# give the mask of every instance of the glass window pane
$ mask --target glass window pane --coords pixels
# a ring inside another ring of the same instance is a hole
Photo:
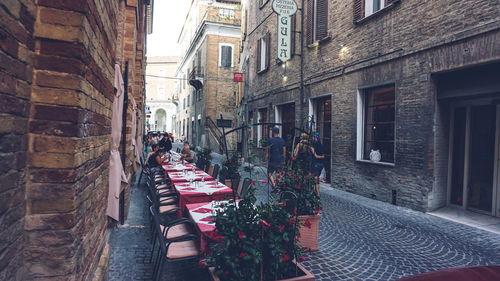
[[[364,97],[365,99],[364,141],[363,155],[363,159],[370,160],[370,152],[373,150],[378,150],[381,155],[381,162],[385,162],[394,163],[394,154],[395,128],[394,124],[395,118],[395,95],[394,86],[387,87],[378,88],[367,90]]]

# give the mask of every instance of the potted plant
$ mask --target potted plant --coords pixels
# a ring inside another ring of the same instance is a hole
[[[224,184],[229,187],[232,187],[232,180],[236,178],[239,174],[239,167],[241,166],[241,162],[239,158],[237,153],[233,153],[231,157],[223,162],[223,166],[227,168],[227,173],[225,176],[225,180]]]
[[[287,191],[294,193],[297,197],[297,212],[301,225],[299,231],[300,233],[299,244],[303,247],[310,251],[318,251],[318,241],[320,216],[319,211],[322,210],[320,198],[317,195],[314,189],[317,182],[315,177],[305,169],[298,167],[294,169],[288,167],[276,176],[276,184],[277,188],[273,191],[276,194]]]
[[[204,166],[209,165],[210,165],[211,159],[211,152],[210,148],[201,148],[197,156],[200,161]]]
[[[215,219],[217,232],[212,235],[223,240],[219,250],[210,257],[200,262],[202,266],[213,266],[209,269],[212,280],[232,281],[237,280],[259,281],[284,280],[299,280],[310,281],[314,280],[314,276],[297,263],[305,259],[301,256],[302,248],[297,243],[298,229],[300,225],[295,216],[286,211],[284,203],[265,203],[255,206],[254,186],[251,186],[250,190],[237,207],[233,201],[221,207],[224,209],[216,214]]]

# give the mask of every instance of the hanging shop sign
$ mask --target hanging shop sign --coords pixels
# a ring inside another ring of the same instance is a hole
[[[243,73],[233,73],[233,81],[236,82],[243,82]]]
[[[291,39],[294,34],[292,34],[291,17],[298,11],[298,6],[295,0],[273,0],[272,5],[273,11],[278,15],[277,18],[278,22],[277,27],[277,57],[280,61],[285,62],[289,60],[291,56]]]

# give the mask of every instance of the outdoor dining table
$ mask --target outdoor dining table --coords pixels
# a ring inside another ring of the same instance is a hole
[[[182,171],[176,171],[170,172],[166,171],[167,175],[173,183],[180,182],[187,182],[191,179],[194,181],[201,181],[203,180],[208,181],[212,181],[214,180],[210,175],[205,172],[201,170],[196,170],[194,175],[193,176],[192,170],[187,170],[185,174],[184,170]]]
[[[214,216],[217,209],[221,210],[220,204],[228,204],[228,201],[214,201],[210,202],[196,203],[186,205],[188,216],[194,223],[197,232],[200,239],[200,250],[202,254],[208,254],[208,244],[210,241],[217,242],[222,242],[221,237],[212,237],[211,233],[216,229],[215,222],[212,221],[212,217]]]
[[[167,172],[165,173],[172,172],[181,172],[185,170],[192,170],[193,166],[196,170],[199,170],[195,165],[188,163],[183,164],[179,163],[171,164],[173,163],[164,163],[166,164],[162,164],[163,169]]]
[[[223,200],[227,199],[232,198],[233,194],[232,189],[221,183],[211,180],[212,181],[199,182],[173,182],[174,189],[175,189],[179,196],[179,206],[180,210],[184,210],[186,204],[208,202],[216,200]]]

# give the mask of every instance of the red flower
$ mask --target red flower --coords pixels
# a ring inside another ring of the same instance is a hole
[[[305,225],[307,228],[311,229],[312,225],[310,221],[308,220],[306,220]]]
[[[289,222],[289,223],[292,227],[295,223],[295,219],[296,218],[292,217]]]
[[[281,261],[284,262],[289,260],[289,256],[287,254],[283,253],[282,256]]]
[[[224,207],[224,203],[220,203],[220,207]]]
[[[216,229],[214,232],[213,230],[210,234],[210,238],[214,240],[218,240],[219,241],[223,239],[225,237],[218,235],[218,233]]]
[[[271,225],[264,220],[261,220],[259,223],[260,226],[264,225],[265,227],[269,228],[270,226]]]
[[[261,180],[262,183],[267,183],[267,180]]]
[[[248,254],[246,253],[240,253],[239,257],[241,258],[245,258],[243,257],[248,256]]]
[[[297,185],[297,189],[301,189],[301,185],[299,185],[301,184]]]
[[[280,202],[281,207],[282,206],[286,206],[286,202]]]
[[[320,205],[319,207],[315,208],[315,213],[317,213],[321,210],[323,209]]]
[[[293,213],[296,217],[297,215],[297,209],[294,209]]]
[[[255,184],[255,182],[253,181],[251,181],[250,185],[254,186]]]
[[[299,261],[302,262],[306,260],[306,258],[302,256],[300,258],[299,256]]]
[[[278,225],[278,230],[281,232],[283,232],[285,228],[285,226],[284,225],[280,225],[279,227]]]
[[[238,235],[239,239],[242,239],[245,234],[243,233],[245,232],[239,231],[238,230]]]
[[[230,164],[232,161],[231,157],[228,161]]]
[[[198,264],[200,268],[204,268],[208,266],[208,264],[202,260],[200,260]]]

